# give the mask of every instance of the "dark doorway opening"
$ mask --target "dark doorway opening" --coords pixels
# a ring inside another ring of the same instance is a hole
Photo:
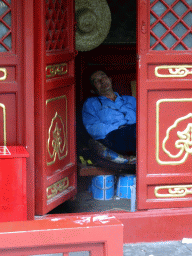
[[[135,95],[136,77],[136,1],[108,0],[108,4],[110,8],[112,17],[112,22],[110,31],[104,42],[98,47],[88,52],[79,52],[76,58],[76,109],[77,131],[76,135],[77,139],[78,184],[78,192],[75,198],[64,203],[53,210],[48,214],[63,213],[88,212],[119,211],[131,211],[131,199],[118,199],[115,195],[113,200],[94,200],[90,190],[91,179],[96,175],[104,175],[109,174],[114,175],[116,180],[117,180],[120,175],[134,173],[136,166],[131,166],[126,170],[121,170],[120,172],[119,167],[103,169],[96,165],[96,169],[95,166],[94,159],[87,155],[88,150],[87,139],[81,120],[81,112],[84,101],[90,96],[90,88],[87,82],[87,74],[96,70],[102,70],[107,73],[107,75],[111,77],[113,82],[113,89],[122,95]],[[88,160],[91,160],[92,164],[89,164]],[[82,161],[84,161],[84,166],[82,165]],[[83,160],[79,158],[83,156]]]

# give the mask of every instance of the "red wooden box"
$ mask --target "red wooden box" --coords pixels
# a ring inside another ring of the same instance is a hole
[[[29,155],[25,148],[21,146],[1,146],[0,149],[0,196],[0,222],[6,221],[10,221],[27,220],[26,189],[26,157],[29,157]]]

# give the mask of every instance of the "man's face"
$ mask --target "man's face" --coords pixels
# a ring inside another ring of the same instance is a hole
[[[96,72],[91,76],[91,80],[95,88],[98,95],[104,96],[110,93],[111,92],[113,92],[112,86],[112,82],[110,78],[103,72],[102,71],[98,71]]]

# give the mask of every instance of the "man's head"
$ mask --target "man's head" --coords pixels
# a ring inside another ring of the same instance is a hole
[[[97,94],[101,96],[105,96],[111,93],[113,93],[112,82],[111,78],[108,77],[104,72],[99,70],[100,71],[96,71],[91,75],[90,80],[90,81],[95,92]]]

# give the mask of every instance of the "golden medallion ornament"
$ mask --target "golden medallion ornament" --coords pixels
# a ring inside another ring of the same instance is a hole
[[[61,160],[65,158],[67,154],[67,138],[65,130],[65,126],[63,121],[60,115],[56,112],[54,118],[52,119],[48,134],[49,134],[48,139],[47,147],[49,156],[52,160],[53,161],[47,162],[47,165],[51,165],[54,163],[55,163],[57,156],[59,160]]]

